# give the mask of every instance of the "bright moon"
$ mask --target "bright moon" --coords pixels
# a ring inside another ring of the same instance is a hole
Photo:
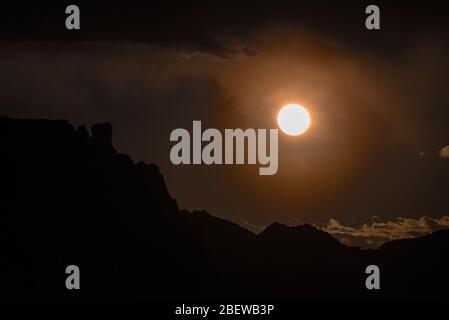
[[[289,135],[296,136],[304,133],[309,128],[311,121],[310,115],[308,111],[302,106],[297,104],[288,104],[281,109],[278,114],[277,120],[279,128],[285,133]]]

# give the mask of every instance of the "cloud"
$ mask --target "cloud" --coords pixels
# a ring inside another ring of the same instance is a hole
[[[446,146],[441,149],[440,149],[439,153],[440,157],[445,158],[449,158],[449,145],[447,146]]]
[[[438,230],[449,228],[449,216],[444,216],[437,218],[433,218],[425,216],[416,219],[400,217],[394,220],[380,222],[378,218],[374,218],[371,224],[366,223],[358,227],[343,226],[337,219],[330,219],[327,225],[321,228],[319,228],[333,235],[343,243],[352,246],[360,246],[364,248],[376,248],[388,241],[418,237],[432,233]]]

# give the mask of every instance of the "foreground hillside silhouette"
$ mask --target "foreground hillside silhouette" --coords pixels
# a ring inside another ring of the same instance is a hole
[[[280,299],[327,298],[449,298],[449,231],[441,231],[421,238],[393,241],[376,250],[362,250],[345,246],[330,235],[309,225],[290,227],[275,222],[258,236],[228,221],[214,217],[203,211],[188,212],[179,209],[175,200],[170,196],[157,166],[133,162],[128,155],[117,153],[112,144],[112,127],[109,123],[94,125],[89,132],[85,126],[75,128],[66,121],[36,120],[15,120],[0,116],[1,209],[0,214],[0,298],[171,298],[267,298]],[[381,291],[365,290],[365,267],[374,263],[381,268]],[[65,287],[65,267],[71,264],[79,265],[81,272],[81,291],[68,291]]]

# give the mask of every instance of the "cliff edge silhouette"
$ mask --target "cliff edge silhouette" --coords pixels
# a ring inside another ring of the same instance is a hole
[[[0,273],[3,279],[0,288],[0,298],[76,299],[134,298],[155,299],[195,299],[244,298],[284,299],[355,298],[368,299],[391,298],[449,298],[449,231],[445,230],[420,238],[392,241],[375,250],[365,250],[345,246],[330,235],[309,225],[290,227],[275,222],[257,235],[231,222],[213,216],[207,212],[180,210],[168,191],[157,165],[133,162],[130,157],[115,150],[112,141],[112,126],[108,123],[93,125],[89,130],[84,126],[75,128],[66,120],[32,120],[12,119],[2,116],[0,120],[0,155],[2,208],[0,212]],[[381,268],[381,290],[368,291],[365,287],[365,267],[374,263]],[[65,267],[72,264],[79,266],[81,273],[81,290],[68,291],[65,287]]]

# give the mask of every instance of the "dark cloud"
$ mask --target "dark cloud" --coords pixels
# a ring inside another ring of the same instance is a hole
[[[241,39],[274,26],[296,26],[312,32],[324,33],[337,42],[343,42],[364,52],[373,51],[380,55],[396,54],[404,50],[403,46],[413,34],[438,32],[449,26],[446,15],[449,5],[444,1],[427,1],[425,6],[407,1],[375,1],[381,9],[382,29],[376,32],[367,32],[364,26],[365,8],[372,2],[366,1],[352,0],[341,2],[327,0],[309,1],[293,1],[289,0],[267,1],[250,0],[246,1],[229,0],[207,1],[142,1],[130,0],[116,4],[104,1],[77,1],[82,16],[81,29],[73,32],[65,29],[65,8],[67,4],[41,1],[10,2],[1,6],[0,15],[0,38],[5,41],[31,41],[42,42],[53,41],[76,42],[126,42],[150,44],[179,49],[188,52],[202,52],[224,57],[234,54],[236,50],[253,54],[255,47],[242,45]]]

